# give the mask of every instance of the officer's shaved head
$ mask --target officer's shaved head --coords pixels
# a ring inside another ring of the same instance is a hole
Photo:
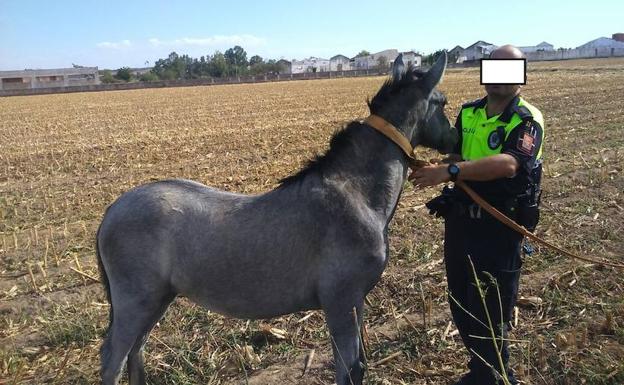
[[[490,58],[495,59],[518,59],[525,58],[524,53],[514,46],[508,44],[500,47],[491,52]]]
[[[504,99],[512,97],[520,93],[521,85],[504,85],[486,84],[485,89],[489,98],[496,99]],[[524,53],[514,46],[508,44],[499,47],[490,53],[490,59],[520,59],[525,58]]]

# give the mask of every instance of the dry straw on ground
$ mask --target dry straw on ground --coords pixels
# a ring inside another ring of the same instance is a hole
[[[138,184],[167,177],[189,178],[230,191],[257,193],[274,187],[278,179],[296,171],[307,159],[326,148],[330,135],[347,121],[367,116],[365,99],[376,91],[384,78],[369,78],[0,98],[0,384],[91,384],[97,381],[99,345],[107,323],[107,305],[100,286],[93,249],[94,233],[105,207],[124,191]],[[603,59],[531,64],[524,96],[544,112],[547,124],[545,190],[539,235],[578,252],[615,256],[623,253],[624,177],[624,60]],[[437,193],[435,188],[419,192],[407,185],[391,228],[391,262],[381,282],[367,299],[365,336],[371,365],[368,378],[370,384],[446,384],[463,371],[465,354],[456,331],[449,324],[441,250],[442,222],[427,215],[422,203]],[[613,269],[572,262],[543,249],[525,260],[521,295],[527,298],[517,312],[514,340],[524,341],[512,344],[513,361],[522,378],[533,384],[624,384],[624,298],[621,275]],[[321,313],[308,312],[260,322],[226,319],[180,298],[153,332],[146,351],[147,370],[153,383],[264,384],[331,384],[330,348]],[[476,70],[449,70],[442,86],[450,102],[448,113],[453,119],[461,103],[481,96]]]

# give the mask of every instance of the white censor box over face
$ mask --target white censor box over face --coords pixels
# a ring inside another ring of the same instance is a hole
[[[482,85],[491,84],[496,84],[500,85],[505,84],[526,84],[526,60],[524,57],[519,59],[481,59],[480,63],[481,83]]]

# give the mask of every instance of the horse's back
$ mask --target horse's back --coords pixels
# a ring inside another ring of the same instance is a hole
[[[102,223],[103,228],[110,225],[118,226],[125,223],[148,224],[154,225],[160,222],[171,222],[175,220],[177,214],[190,214],[200,212],[205,215],[209,215],[211,211],[219,210],[220,205],[225,210],[228,205],[234,205],[238,201],[245,200],[247,196],[230,193],[208,187],[197,182],[181,179],[170,179],[141,185],[123,194],[108,208]]]
[[[209,220],[211,216],[217,216],[228,207],[236,206],[236,201],[245,200],[245,196],[220,191],[190,180],[172,179],[145,184],[132,189],[122,195],[113,203],[107,209],[98,232],[98,242],[103,264],[110,269],[117,268],[131,271],[135,267],[140,267],[144,270],[157,270],[166,271],[170,269],[171,261],[169,257],[172,248],[176,246],[180,232],[192,227],[196,217],[202,217],[204,221]]]

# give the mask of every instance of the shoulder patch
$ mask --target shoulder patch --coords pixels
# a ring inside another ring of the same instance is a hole
[[[536,148],[536,144],[538,131],[531,121],[527,121],[522,129],[522,131],[518,137],[516,148],[523,153],[529,156],[534,155]]]

